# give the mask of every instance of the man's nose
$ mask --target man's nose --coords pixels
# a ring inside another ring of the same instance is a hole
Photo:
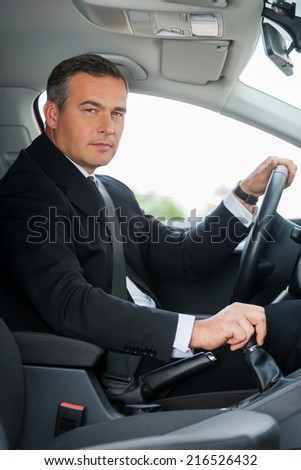
[[[109,134],[113,134],[115,130],[114,125],[114,123],[112,117],[110,113],[101,113],[101,115],[100,115],[97,127],[97,132],[100,133]]]

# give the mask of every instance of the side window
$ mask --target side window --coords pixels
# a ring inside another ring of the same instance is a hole
[[[128,101],[125,128],[119,148],[112,162],[106,167],[99,168],[96,172],[110,175],[124,182],[133,190],[141,206],[145,211],[167,221],[171,218],[187,219],[194,216],[204,218],[213,208],[217,206],[224,196],[238,181],[246,176],[262,161],[269,155],[282,156],[298,161],[300,150],[284,141],[247,125],[195,106],[161,98],[134,94],[130,94]],[[298,217],[298,198],[295,191],[300,184],[301,175],[297,173],[297,181],[284,193],[279,206],[279,211],[283,217]],[[45,102],[45,96],[41,94],[40,103]]]
[[[43,109],[45,103],[47,98],[46,91],[39,94],[33,104],[34,112],[36,119],[40,128],[42,129],[45,123],[45,119]]]
[[[262,161],[270,155],[281,156],[299,161],[301,150],[278,138],[250,126],[225,117],[211,111],[194,106],[160,98],[131,94],[128,101],[125,130],[117,154],[108,167],[99,169],[99,172],[109,174],[127,184],[135,193],[145,211],[154,215],[168,218],[178,216],[187,218],[195,214],[199,217],[204,217],[221,201],[223,197],[238,181],[246,176]],[[297,217],[299,210],[296,190],[300,183],[301,174],[297,174],[297,182],[284,192],[278,211],[285,217]]]

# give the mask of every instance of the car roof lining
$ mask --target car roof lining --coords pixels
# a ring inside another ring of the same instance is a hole
[[[0,50],[0,59],[2,66],[0,81],[0,93],[7,98],[8,89],[20,91],[15,100],[28,97],[27,89],[31,90],[31,97],[45,90],[46,82],[51,69],[59,62],[70,56],[88,52],[99,53],[114,61],[128,80],[131,92],[173,99],[204,107],[263,129],[300,146],[301,137],[296,124],[299,120],[298,111],[293,112],[293,119],[288,118],[288,109],[285,103],[278,103],[280,111],[273,108],[273,112],[277,113],[277,119],[267,110],[255,108],[252,117],[247,116],[249,105],[254,106],[255,100],[242,106],[240,99],[248,100],[252,90],[244,96],[247,86],[239,81],[239,77],[249,60],[260,38],[260,21],[263,5],[263,0],[233,0],[226,2],[222,0],[209,10],[219,12],[224,18],[223,37],[212,40],[212,45],[218,41],[227,42],[226,57],[221,61],[211,61],[211,51],[205,51],[208,47],[208,39],[194,39],[195,60],[198,73],[202,72],[200,57],[205,57],[209,74],[215,72],[214,80],[205,81],[206,76],[202,76],[203,86],[196,82],[191,62],[185,57],[186,42],[180,38],[175,40],[149,37],[137,37],[126,34],[115,33],[91,24],[76,9],[71,0],[54,0],[50,2],[11,0],[4,3],[0,20],[0,39],[3,46]],[[143,9],[157,9],[173,11],[181,10],[207,11],[204,5],[215,3],[215,0],[144,0]],[[86,0],[99,5],[109,5],[115,8],[141,8],[141,0]],[[10,100],[5,98],[4,107],[8,112],[14,101],[10,93]],[[36,135],[36,128],[30,130],[31,137]],[[237,21],[237,14],[248,21]],[[183,77],[183,62],[188,61]]]
[[[78,12],[70,0],[51,0],[51,5],[46,2],[37,3],[33,0],[14,0],[5,4],[1,22],[0,34],[4,39],[2,44],[9,40],[9,57],[4,46],[0,52],[0,60],[4,65],[0,80],[0,86],[15,86],[34,89],[41,92],[44,88],[50,71],[59,61],[78,53],[93,52],[127,57],[148,74],[146,80],[136,79],[131,72],[128,77],[131,91],[158,95],[169,91],[171,79],[178,99],[191,102],[217,110],[222,109],[238,77],[249,59],[250,54],[255,47],[260,33],[259,20],[262,9],[262,0],[253,0],[251,6],[249,0],[233,0],[224,8],[211,7],[210,11],[217,10],[223,14],[224,22],[224,36],[218,40],[226,41],[229,45],[225,58],[213,45],[212,50],[208,53],[208,40],[195,40],[195,62],[204,55],[209,66],[204,67],[198,66],[197,72],[203,75],[197,80],[190,62],[183,67],[185,45],[185,41],[157,38],[139,37],[123,34],[114,33],[91,24]],[[156,1],[143,2],[144,8],[176,9],[185,8],[204,11],[204,7],[191,6],[191,2]],[[98,4],[109,4],[115,7],[138,7],[141,2],[132,0],[112,1],[92,0]],[[241,8],[241,15],[248,18],[247,22],[239,24],[232,13],[233,9]],[[195,82],[207,84],[196,89]],[[156,86],[160,75],[160,87]],[[223,80],[223,86],[219,86],[219,80]],[[200,0],[192,4],[204,3]],[[88,43],[91,50],[85,49]],[[186,72],[183,78],[183,71],[186,67]],[[209,79],[206,75],[208,69]]]

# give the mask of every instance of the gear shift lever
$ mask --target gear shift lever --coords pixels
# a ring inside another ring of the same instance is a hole
[[[272,357],[264,350],[257,345],[256,340],[254,335],[249,341],[243,349],[243,353],[245,356],[247,363],[252,370],[257,386],[260,392],[262,392],[266,390],[276,383],[282,377],[282,373],[278,366]]]

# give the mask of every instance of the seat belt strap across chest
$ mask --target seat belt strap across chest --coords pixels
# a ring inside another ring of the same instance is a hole
[[[109,231],[111,235],[113,255],[112,294],[123,299],[128,300],[128,294],[126,286],[126,266],[124,254],[122,236],[119,221],[114,204],[107,190],[100,180],[92,176],[87,178],[99,192],[103,199],[105,205]],[[107,353],[107,359],[106,370],[103,379],[104,386],[118,388],[123,388],[129,384],[133,377],[141,361],[141,356],[137,356],[110,351]]]

